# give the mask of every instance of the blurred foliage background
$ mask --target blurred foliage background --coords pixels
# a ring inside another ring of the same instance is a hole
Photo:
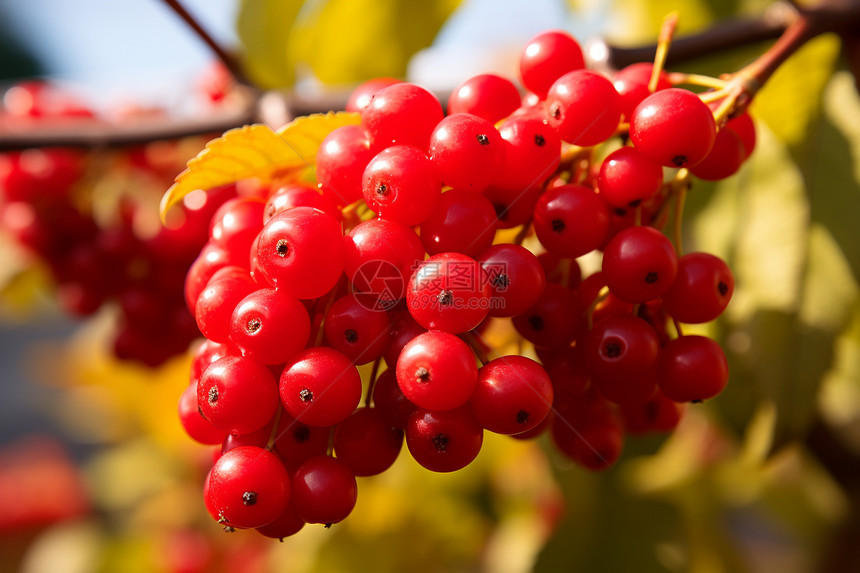
[[[825,35],[811,41],[785,64],[752,103],[760,138],[755,154],[736,176],[717,184],[697,182],[686,205],[685,246],[725,257],[737,276],[736,295],[724,318],[696,330],[719,339],[731,361],[730,387],[718,399],[688,408],[680,427],[669,437],[630,438],[620,463],[606,473],[592,474],[565,461],[544,441],[522,442],[489,435],[478,461],[454,475],[429,474],[404,454],[382,477],[360,479],[358,505],[348,520],[332,528],[310,527],[281,543],[248,533],[225,535],[203,510],[201,485],[213,453],[186,438],[176,418],[176,401],[187,383],[189,357],[178,357],[154,370],[115,361],[107,347],[111,308],[82,323],[63,318],[51,298],[51,283],[9,244],[3,243],[1,402],[7,415],[0,440],[0,571],[68,573],[111,572],[466,572],[584,571],[591,572],[795,573],[860,571],[860,288],[860,99],[837,38]],[[581,39],[600,37],[617,46],[653,43],[667,11],[680,12],[679,36],[703,30],[725,17],[761,15],[770,3],[760,0],[582,0],[529,2],[372,0],[240,0],[235,7],[236,48],[249,75],[258,86],[312,97],[347,93],[356,83],[374,76],[405,77],[444,91],[477,72],[494,71],[516,77],[516,56],[527,38],[548,26],[567,28]],[[768,47],[764,43],[689,61],[673,69],[714,75],[739,69]],[[42,71],[26,44],[41,40],[3,35],[2,77],[16,79]]]

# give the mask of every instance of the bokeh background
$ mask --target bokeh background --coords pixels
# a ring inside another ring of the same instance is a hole
[[[710,403],[690,407],[674,434],[630,439],[620,462],[608,472],[592,474],[561,458],[544,440],[522,442],[489,435],[478,461],[454,475],[435,475],[418,468],[405,454],[381,477],[360,479],[359,503],[350,519],[330,529],[310,527],[281,543],[245,532],[226,535],[204,512],[200,487],[213,452],[185,437],[176,418],[176,403],[187,382],[189,358],[182,354],[153,369],[115,359],[110,346],[116,308],[106,307],[87,319],[71,318],[59,307],[49,273],[7,238],[0,240],[0,571],[33,573],[192,572],[482,571],[508,573],[531,571],[748,573],[860,571],[860,261],[860,99],[839,38],[826,35],[810,42],[781,68],[752,104],[760,136],[756,153],[737,175],[719,184],[697,184],[688,198],[684,244],[723,256],[735,271],[738,290],[726,316],[698,330],[719,340],[729,355],[732,375],[727,391]],[[770,4],[760,0],[529,0],[325,0],[306,2],[263,0],[187,0],[183,3],[219,42],[240,54],[247,72],[258,86],[284,93],[287,101],[338,103],[359,81],[381,75],[407,78],[443,93],[475,73],[493,71],[515,77],[519,49],[534,33],[553,27],[568,29],[587,45],[598,38],[623,47],[653,43],[666,12],[680,11],[679,36],[696,33],[730,17],[761,17]],[[105,115],[127,106],[160,108],[177,119],[209,113],[192,96],[214,59],[205,45],[159,0],[0,1],[0,80],[9,85],[27,78],[48,78]],[[768,48],[764,42],[684,62],[673,69],[715,75],[736,70]],[[189,141],[180,148],[190,159],[206,139]]]

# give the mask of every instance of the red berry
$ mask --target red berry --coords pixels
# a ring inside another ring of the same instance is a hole
[[[658,372],[660,388],[666,396],[677,402],[700,402],[717,396],[727,385],[729,374],[728,364],[724,352],[717,342],[707,337],[696,335],[685,335],[668,342],[660,351]]]
[[[602,264],[603,276],[611,292],[621,299],[629,302],[640,303],[658,298],[671,287],[676,277],[678,263],[676,253],[672,244],[662,233],[652,227],[639,226],[629,228],[619,232],[606,245]]]
[[[466,332],[476,327],[488,314],[490,298],[490,286],[483,279],[479,263],[470,257],[457,253],[441,253],[424,260],[412,275],[407,288],[407,303],[410,313],[417,322],[425,328],[443,330],[454,333]]]
[[[337,426],[334,437],[334,449],[336,457],[350,468],[356,476],[370,476],[380,474],[391,466],[399,455],[403,442],[403,432],[388,425],[375,408],[359,408]]]
[[[515,84],[507,78],[492,74],[480,74],[472,77],[453,90],[448,100],[447,107],[448,114],[467,113],[480,117],[494,123],[510,115],[520,106],[521,100],[519,92]]]
[[[530,430],[539,424],[550,412],[553,402],[553,387],[549,377],[540,364],[524,356],[513,355],[497,358],[487,363],[478,372],[478,383],[469,401],[475,415],[484,428],[490,431],[503,434],[516,434]]]
[[[576,69],[558,78],[549,89],[546,98],[547,117],[550,125],[558,132],[562,140],[579,146],[591,146],[603,142],[614,134],[618,126],[622,115],[621,100],[611,81],[601,74],[592,70]]]
[[[325,455],[309,458],[297,469],[292,481],[292,504],[297,514],[304,522],[330,524],[339,522],[347,517],[354,507],[357,499],[357,484],[353,473],[341,460]]]
[[[663,296],[663,306],[672,317],[682,323],[700,323],[712,321],[722,314],[732,297],[735,283],[733,275],[727,264],[720,258],[705,252],[695,252],[684,255],[678,259],[678,270],[676,278],[672,285]]]
[[[457,408],[468,401],[476,385],[478,373],[474,355],[469,345],[454,335],[444,331],[431,330],[417,336],[405,345],[397,360],[396,373],[398,385],[405,396],[419,407],[436,411]]]
[[[545,97],[553,82],[566,73],[585,67],[584,56],[578,42],[566,32],[559,30],[551,30],[539,34],[531,39],[526,45],[521,55],[520,64],[520,76],[525,87],[541,98]]]
[[[328,347],[316,347],[306,349],[293,356],[286,364],[280,378],[280,391],[281,401],[287,412],[301,422],[315,426],[329,426],[339,423],[352,413],[360,401],[362,390],[361,379],[357,369],[343,353]]]
[[[434,472],[451,472],[464,468],[474,460],[480,451],[483,440],[483,429],[468,406],[463,406],[455,409],[442,411],[432,411],[420,409],[413,413],[406,428],[406,443],[411,455],[423,467]]]
[[[272,418],[278,406],[278,388],[274,377],[267,367],[247,358],[229,355],[217,360],[208,366],[201,376],[198,386],[197,400],[201,412],[212,425],[231,433],[249,433],[261,428]]]

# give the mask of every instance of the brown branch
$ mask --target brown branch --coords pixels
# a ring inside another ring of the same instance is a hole
[[[209,47],[224,65],[238,83],[249,86],[252,85],[241,67],[235,57],[228,53],[177,0],[163,0]]]

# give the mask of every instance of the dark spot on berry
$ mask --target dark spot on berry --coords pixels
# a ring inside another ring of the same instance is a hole
[[[286,257],[290,250],[289,244],[286,239],[280,239],[276,245],[276,253],[281,257]]]
[[[257,500],[257,493],[253,491],[247,491],[242,494],[243,505],[250,506],[256,504]]]
[[[721,296],[726,296],[729,290],[728,286],[725,282],[721,281],[720,280],[717,287],[719,292]]]
[[[621,343],[617,341],[609,341],[604,345],[603,352],[606,357],[611,358],[617,358],[622,354],[623,348]]]
[[[314,395],[313,397],[313,392],[306,388],[303,388],[299,393],[299,398],[304,402],[309,402],[313,401]]]
[[[658,273],[653,271],[646,274],[645,281],[648,284],[653,284],[657,282],[658,278]]]
[[[213,404],[217,402],[219,397],[218,387],[214,386],[209,389],[208,394],[208,403]]]
[[[262,324],[261,320],[258,318],[253,318],[247,321],[245,329],[248,334],[253,334],[257,332],[261,328]]]
[[[348,329],[344,332],[344,336],[347,343],[351,344],[355,344],[358,340],[358,333],[353,329]]]
[[[646,420],[649,424],[653,424],[657,420],[659,413],[659,405],[656,401],[652,400],[645,404],[644,409],[644,415]]]
[[[388,188],[386,184],[384,183],[380,183],[376,190],[376,194],[382,196],[386,196],[388,193]]]
[[[478,134],[477,133],[476,138],[480,145],[485,146],[489,145],[490,143],[489,137],[485,134]]]
[[[541,134],[536,134],[534,138],[535,142],[535,143],[538,147],[542,147],[546,144],[546,140],[544,136]]]
[[[622,217],[626,215],[627,211],[626,209],[622,208],[616,208],[615,207],[614,212],[617,216]]]
[[[310,429],[305,426],[300,426],[294,430],[293,435],[296,442],[301,443],[307,442],[310,438]]]
[[[672,162],[676,167],[682,167],[687,163],[687,159],[686,156],[681,155],[673,157]]]
[[[556,233],[560,233],[565,230],[566,226],[563,220],[559,219],[554,219],[551,223],[552,231]]]
[[[267,216],[270,218],[274,216],[275,212],[275,205],[273,204],[271,204],[268,209],[267,212]]]
[[[694,404],[699,404],[703,403],[703,400],[701,399],[695,399],[690,401]]]
[[[628,203],[629,206],[631,207],[635,207],[641,204],[642,199],[638,199]]]
[[[419,367],[415,373],[415,377],[417,381],[423,383],[427,383],[430,379],[430,372],[424,367]]]
[[[437,296],[437,300],[440,306],[450,306],[453,302],[453,292],[449,290],[442,290]]]
[[[516,420],[517,424],[526,424],[529,420],[530,416],[528,412],[524,410],[519,410],[516,415]]]
[[[510,279],[508,275],[503,273],[500,273],[491,279],[491,284],[498,289],[507,288],[510,284]]]
[[[540,331],[544,329],[545,326],[543,318],[539,315],[533,315],[529,317],[528,322],[531,328],[536,331]]]
[[[434,436],[431,440],[435,449],[439,452],[445,452],[448,446],[449,440],[448,436],[440,433]]]
[[[558,119],[561,117],[561,113],[560,104],[556,103],[555,103],[550,106],[549,111],[550,116],[554,119]]]

